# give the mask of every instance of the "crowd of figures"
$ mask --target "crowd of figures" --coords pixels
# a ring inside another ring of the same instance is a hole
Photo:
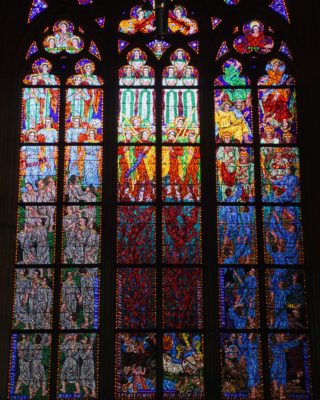
[[[49,264],[53,262],[54,256],[53,252],[54,240],[55,216],[55,206],[31,205],[19,207],[19,212],[18,231],[17,238],[18,242],[17,261],[18,264]]]
[[[258,279],[256,270],[252,268],[246,271],[242,268],[223,268],[219,270],[220,292],[220,322],[222,327],[236,329],[255,329],[259,327]]]
[[[13,351],[16,361],[15,368],[16,366],[15,374],[17,378],[14,385],[13,393],[10,393],[12,397],[22,395],[26,398],[30,399],[37,398],[46,398],[48,391],[48,376],[50,365],[50,357],[51,335],[46,333],[44,334],[26,334],[23,333],[19,334],[14,334],[15,343]]]
[[[15,288],[14,315],[14,327],[18,329],[50,329],[51,325],[53,278],[53,271],[50,269],[20,269],[16,269]]]
[[[61,294],[60,325],[62,329],[97,328],[98,322],[99,296],[99,280],[97,268],[88,269],[84,268],[79,269],[69,269],[63,270],[63,276]]]
[[[91,205],[89,206],[67,206],[64,211],[63,224],[63,260],[64,264],[97,264],[100,259],[100,208],[96,206]]]
[[[59,359],[59,393],[68,394],[73,394],[79,398],[97,397],[96,367],[97,351],[97,334],[95,333],[78,334],[74,333],[67,333],[60,336]],[[84,396],[80,396],[83,392]]]

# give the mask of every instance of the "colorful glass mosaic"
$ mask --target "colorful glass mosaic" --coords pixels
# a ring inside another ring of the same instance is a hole
[[[306,277],[303,271],[295,269],[286,269],[267,269],[265,274],[266,296],[268,327],[271,329],[289,329],[302,330],[307,327],[306,300],[305,282]]]
[[[215,86],[249,86],[251,81],[247,77],[242,75],[243,66],[240,62],[235,59],[229,59],[223,63],[222,68],[223,75],[217,77],[214,82]]]
[[[309,342],[308,337],[304,335],[281,333],[269,334],[270,379],[271,398],[274,400],[287,397],[288,399],[303,398],[307,399],[312,397],[310,361]]]
[[[284,18],[290,23],[290,18],[286,3],[286,1],[284,0],[272,0],[271,4],[268,6],[272,9],[279,14]]]
[[[165,399],[183,398],[184,399],[204,399],[204,354],[203,335],[196,333],[176,333],[172,332],[163,334],[163,391]]]
[[[32,56],[38,52],[39,52],[39,49],[36,41],[33,41],[30,46],[26,54],[25,60],[26,59],[27,60]]]
[[[199,94],[198,89],[165,89],[163,92],[163,104],[162,127],[162,138],[163,142],[172,144],[179,143],[199,143],[200,139],[199,130],[200,126],[199,115]]]
[[[45,10],[48,6],[48,4],[43,0],[32,0],[32,5],[31,5],[28,17],[28,23],[29,23],[34,20],[35,16],[36,17]]]
[[[162,149],[162,197],[163,201],[192,201],[200,201],[201,184],[200,159],[200,147],[192,146],[164,146]]]
[[[156,181],[155,147],[145,146],[118,146],[118,201],[155,201],[156,195],[156,189],[155,185]]]
[[[160,60],[165,51],[170,47],[170,44],[168,42],[161,40],[157,40],[157,39],[153,41],[146,44],[147,46],[153,53],[158,60]]]
[[[175,5],[173,10],[169,10],[168,19],[168,27],[170,33],[180,33],[185,36],[193,35],[198,32],[198,24],[194,19],[188,18],[188,14],[187,9],[183,6],[179,5]]]
[[[261,336],[255,333],[225,333],[220,335],[221,378],[222,382],[221,390],[223,399],[256,399],[263,400],[262,368],[261,361],[262,356],[261,349]]]
[[[68,20],[59,20],[53,25],[52,34],[48,35],[44,40],[43,45],[46,51],[51,54],[56,54],[60,53],[64,51],[69,54],[77,54],[83,50],[84,44],[82,38],[74,33],[75,28],[73,23]]]
[[[156,245],[155,236],[155,232],[156,228],[155,223],[155,207],[151,206],[119,206],[117,210],[117,262],[120,264],[155,264],[155,249]]]
[[[65,138],[67,143],[81,143],[85,142],[90,143],[97,143],[102,141],[103,133],[103,89],[91,89],[80,87],[78,87],[81,83],[80,79],[74,82],[75,86],[76,87],[68,88],[66,93],[65,128],[66,129]]]
[[[155,142],[156,121],[155,116],[155,93],[154,89],[148,89],[129,88],[125,89],[120,89],[119,98],[118,138],[119,143],[151,143]]]
[[[84,58],[76,62],[75,69],[76,75],[73,75],[67,79],[67,85],[74,86],[100,86],[104,83],[101,77],[94,74],[95,70],[95,65],[90,59]]]
[[[184,329],[203,329],[203,304],[202,273],[200,269],[194,268],[187,268],[164,268],[162,272],[163,312],[163,328]]]
[[[163,228],[163,263],[168,264],[201,264],[202,260],[201,237],[202,233],[201,224],[201,208],[197,206],[166,206],[162,208]]]
[[[64,264],[98,264],[100,261],[100,248],[101,234],[100,230],[101,222],[101,207],[92,205],[70,206],[64,207],[63,218],[63,233],[62,237],[63,253],[62,260]]]
[[[89,5],[93,3],[93,0],[77,0],[79,5],[84,6]]]
[[[251,264],[257,262],[256,225],[255,208],[252,206],[242,205],[244,206],[227,206],[218,206],[218,248],[219,264]]]
[[[258,89],[259,103],[259,112],[260,132],[261,142],[265,144],[295,144],[297,141],[298,128],[297,123],[296,92],[294,88],[279,89],[272,88],[268,89]]]
[[[220,202],[253,202],[255,197],[254,160],[253,148],[243,147],[220,146],[216,151],[216,162],[217,184],[217,200]]]
[[[225,4],[232,6],[237,5],[240,3],[240,0],[224,0]]]
[[[293,57],[291,51],[289,49],[288,45],[283,41],[282,40],[280,47],[279,52],[284,54],[291,60],[293,60]]]
[[[118,399],[156,399],[156,347],[157,345],[155,333],[117,333],[116,338],[115,353],[116,357],[115,362],[115,397]]]
[[[89,398],[87,397],[97,398],[98,392],[98,338],[97,333],[66,333],[60,334],[59,341],[58,382],[58,390],[57,399],[74,398]]]
[[[219,299],[220,321],[220,325],[222,328],[233,329],[255,329],[259,328],[259,306],[258,271],[253,268],[248,269],[240,268],[219,268]]]
[[[117,301],[116,314],[116,324],[117,328],[130,329],[150,329],[155,328],[156,324],[156,276],[154,268],[126,268],[117,268],[117,292],[116,297]]]
[[[304,260],[303,242],[302,223],[301,209],[299,207],[278,205],[279,206],[264,207],[263,211],[264,219],[264,231],[265,253],[265,262],[269,264],[290,265],[302,264]]]
[[[194,41],[188,42],[188,46],[193,49],[196,54],[199,54],[200,46],[200,44],[198,40]]]
[[[37,145],[33,146],[28,146],[26,145],[21,147],[20,156],[19,181],[19,199],[24,203],[50,203],[55,202],[56,198],[57,166],[57,159],[58,151],[56,146],[41,146]],[[31,217],[36,217],[41,209],[41,206],[36,207],[31,211],[32,207],[26,205],[27,215]]]
[[[17,330],[31,330],[51,329],[52,325],[53,290],[53,269],[35,268],[19,268],[15,270],[14,295],[13,324],[13,328]]]
[[[294,84],[295,82],[294,78],[286,73],[286,64],[282,60],[278,59],[272,59],[266,66],[267,75],[262,76],[258,81],[258,85],[265,86],[278,86],[287,85],[289,86]]]
[[[226,41],[224,41],[220,46],[216,56],[215,61],[217,61],[225,55],[229,53],[229,48]]]
[[[233,89],[218,89],[214,91],[215,99],[215,137],[217,143],[233,144],[252,143],[253,141],[253,128],[252,103],[251,90],[243,88]]]
[[[99,273],[97,268],[64,268],[61,272],[61,286],[60,309],[60,325],[61,329],[68,329],[72,330],[85,329],[98,329],[99,325],[100,278]]]
[[[154,79],[154,69],[146,64],[147,60],[147,56],[145,52],[138,48],[134,48],[134,49],[127,53],[127,60],[128,64],[120,68],[119,73],[119,86],[153,86],[155,82]]]
[[[130,11],[130,18],[122,20],[119,25],[119,32],[129,35],[133,35],[139,32],[146,34],[154,32],[156,30],[155,23],[155,11],[148,10],[143,7],[139,5],[135,5],[137,6],[132,7]]]
[[[11,352],[10,363],[9,382],[8,399],[14,400],[27,399],[38,399],[49,400],[50,374],[51,352],[51,346],[52,338],[51,334],[45,333],[31,332],[33,333],[13,333],[11,336]]]
[[[71,203],[80,202],[96,202],[101,200],[102,184],[102,147],[95,145],[83,145],[79,146],[65,146],[65,157],[64,196],[65,200]],[[91,143],[85,140],[84,144]]]
[[[282,203],[287,202],[295,203],[301,201],[300,184],[300,176],[299,153],[298,149],[294,147],[261,147],[261,156],[260,156],[262,179],[262,200],[266,202]]]
[[[96,57],[97,59],[101,61],[101,57],[100,52],[95,42],[93,41],[91,41],[89,47],[89,53]]]
[[[211,17],[211,20],[212,30],[215,30],[222,21],[222,19],[215,17]]]
[[[260,21],[256,20],[252,20],[243,26],[243,31],[244,35],[238,36],[234,41],[234,47],[237,52],[243,54],[249,54],[253,52],[260,54],[266,54],[271,52],[274,46],[274,42],[271,37],[265,34],[264,29],[264,25]]]
[[[26,265],[38,264],[41,265],[53,264],[55,257],[55,220],[56,206],[47,206],[39,205],[37,206],[18,206],[17,246],[16,259],[17,264]]]
[[[24,85],[35,86],[39,85],[52,86],[59,85],[60,81],[58,77],[50,73],[52,69],[52,65],[51,62],[44,58],[40,58],[33,62],[32,67],[32,74],[26,76],[23,81]],[[53,96],[53,93],[57,93],[53,89],[49,92],[52,94],[53,99],[46,98],[45,105],[47,109],[50,102],[57,103],[59,96]],[[45,92],[44,89],[36,89],[41,93]],[[35,93],[34,97],[36,98],[38,97]],[[50,107],[54,108],[53,103]],[[32,109],[32,104],[30,104],[30,105]]]
[[[130,45],[130,43],[126,41],[122,40],[118,40],[118,53],[120,54],[126,47]]]
[[[189,65],[190,61],[190,54],[182,49],[180,48],[172,53],[170,57],[171,65],[164,68],[163,73],[163,77],[162,82],[163,86],[197,86],[199,77],[198,70],[196,67]]]
[[[105,27],[106,17],[99,17],[95,19],[95,21],[100,27],[101,28],[103,29]]]

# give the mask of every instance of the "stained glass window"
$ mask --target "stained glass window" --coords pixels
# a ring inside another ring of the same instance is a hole
[[[256,60],[260,55],[268,55],[276,45],[273,36],[275,31],[259,20],[252,20],[243,25],[243,35],[237,27],[226,44],[233,42],[233,51],[221,55],[218,62],[223,72],[214,79],[214,122],[217,216],[220,342],[221,372],[221,396],[226,399],[235,398],[275,399],[294,398],[311,398],[309,338],[306,330],[308,326],[306,302],[306,274],[304,270],[304,251],[302,199],[301,186],[299,136],[297,117],[297,97],[292,65],[284,61],[281,56],[267,59],[258,74]],[[266,379],[263,366],[269,363],[269,388],[262,386]],[[292,57],[289,49],[281,44],[279,52]],[[279,7],[284,11],[284,2],[272,2],[271,8]],[[244,56],[241,64],[237,59],[237,52]],[[247,77],[242,71],[248,71]]]
[[[8,396],[11,400],[50,399],[165,399],[312,400],[311,367],[307,256],[305,249],[304,200],[300,117],[299,90],[290,38],[275,22],[277,18],[289,28],[290,14],[285,0],[263,1],[252,14],[245,0],[223,0],[209,6],[206,17],[195,2],[141,0],[110,16],[108,6],[89,0],[76,0],[73,5],[83,17],[80,27],[71,12],[48,17],[48,21],[27,44],[23,54],[26,65],[21,80],[19,124],[16,134],[19,143],[15,249]],[[51,5],[41,0],[32,0],[27,19],[34,26],[50,11]],[[233,22],[233,15],[237,15],[237,26]],[[166,29],[159,33],[161,23]]]
[[[84,47],[83,30],[68,20],[57,20],[46,30],[42,39],[45,52],[50,53],[50,61],[44,56],[34,60],[35,51],[29,50],[28,58],[34,58],[29,67],[30,72],[23,79],[21,98],[21,127],[18,133],[20,141],[19,186],[17,216],[16,259],[11,347],[9,399],[50,398],[51,392],[56,394],[56,398],[71,398],[98,397],[98,331],[100,324],[100,288],[101,230],[103,110],[103,79],[94,74],[96,66],[89,58],[82,58],[73,64],[73,76],[61,76],[61,61],[54,55],[64,53],[64,58],[81,51]],[[58,365],[57,372],[58,384],[57,388],[52,387],[51,359]]]

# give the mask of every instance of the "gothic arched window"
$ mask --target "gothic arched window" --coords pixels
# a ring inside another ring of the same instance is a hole
[[[290,31],[294,28],[285,0],[264,0],[258,5],[251,0],[219,0],[203,8],[192,1],[145,0],[104,4],[98,0],[55,1],[32,0],[26,22],[32,31],[25,46],[25,61],[21,75],[18,196],[13,281],[13,301],[8,373],[8,399],[212,399],[312,399],[311,335],[307,304],[309,273],[305,262],[303,188],[300,160],[301,144],[298,79]]]

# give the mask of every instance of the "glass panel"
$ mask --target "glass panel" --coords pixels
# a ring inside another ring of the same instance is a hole
[[[295,81],[293,77],[285,73],[286,69],[286,64],[280,60],[275,58],[270,61],[266,66],[267,75],[262,76],[258,81],[258,85],[272,86],[289,85],[294,85]]]
[[[298,130],[297,125],[296,94],[295,89],[271,89],[258,89],[259,103],[260,138],[262,144],[277,144],[281,143],[286,144],[295,144],[297,141],[297,134]]]
[[[58,77],[50,73],[52,69],[52,65],[51,62],[44,58],[40,58],[33,62],[32,67],[32,74],[26,76],[23,81],[24,84],[33,86],[42,85],[48,86],[59,85],[60,81]],[[44,90],[47,100],[51,100],[51,104],[52,106],[56,104],[56,100],[59,101],[59,95],[55,95],[60,92],[56,90]],[[29,57],[39,51],[35,40],[30,47],[28,53]],[[38,93],[31,91],[27,91],[27,93]],[[40,90],[39,94],[43,92]],[[52,95],[50,97],[48,93]]]
[[[156,154],[155,147],[145,146],[118,146],[118,201],[136,202],[139,201],[155,201],[156,197]]]
[[[127,57],[128,64],[120,68],[119,73],[119,86],[150,86],[154,85],[155,81],[154,75],[154,69],[146,64],[147,60],[147,56],[145,52],[138,48],[134,48],[134,49],[128,52]]]
[[[271,52],[274,46],[274,43],[273,39],[265,34],[265,27],[260,21],[256,20],[252,20],[243,26],[243,31],[244,35],[237,36],[234,42],[234,47],[237,52],[243,54],[257,53],[260,54],[266,54]]]
[[[18,206],[17,247],[16,260],[18,264],[23,264],[27,265],[34,264],[53,264],[55,257],[55,217],[56,207],[52,206],[44,206]]]
[[[268,327],[271,329],[305,329],[307,326],[306,301],[305,284],[305,274],[303,271],[294,269],[267,269],[265,277],[267,301],[267,307]]]
[[[24,268],[15,269],[14,297],[13,328],[18,330],[39,329],[51,329],[52,325],[53,288],[53,284],[54,278],[52,269],[34,268],[28,269]]]
[[[163,297],[163,327],[167,328],[182,329],[199,329],[203,328],[203,304],[202,273],[200,269],[196,268],[164,268],[162,273],[163,277],[162,285]]]
[[[269,334],[270,373],[271,387],[271,399],[277,399],[284,397],[291,399],[299,398],[304,399],[312,398],[310,359],[309,348],[309,339],[304,335],[283,333]]]
[[[198,69],[196,67],[189,65],[190,61],[190,57],[189,53],[184,50],[180,48],[172,53],[170,57],[171,65],[164,68],[162,76],[162,82],[163,86],[197,86],[199,77]]]
[[[102,141],[103,133],[103,89],[92,89],[75,87],[67,89],[66,102],[66,114],[65,118],[66,136],[66,143],[73,143],[84,142],[93,143]],[[80,79],[79,82],[75,82],[76,86],[81,85]]]
[[[170,264],[200,264],[202,261],[201,238],[202,234],[201,225],[201,208],[196,206],[165,206],[162,211],[163,225],[163,263]]]
[[[255,193],[254,162],[254,152],[252,148],[246,147],[231,147],[218,147],[216,151],[216,162],[217,184],[217,200],[221,202],[253,202]]]
[[[200,147],[192,146],[170,146],[164,146],[162,149],[162,201],[187,201],[195,202],[200,201],[200,196],[201,188],[200,184],[201,180],[200,165]]]
[[[35,202],[37,203],[56,202],[56,195],[58,150],[57,146],[36,146],[22,146],[20,149],[19,180],[19,200],[25,203]]]
[[[117,320],[116,324],[117,328],[132,329],[150,329],[155,327],[156,323],[156,272],[154,268],[117,268],[117,307],[116,314]]]
[[[263,400],[262,368],[261,361],[261,340],[260,335],[253,333],[225,333],[220,335],[221,376],[222,382],[222,395],[223,399],[246,399],[253,398]]]
[[[11,337],[11,348],[9,388],[8,398],[13,400],[34,398],[47,400],[49,397],[50,374],[51,351],[51,334],[33,332],[35,333],[13,333]]]
[[[132,7],[130,11],[130,19],[125,19],[120,22],[119,27],[119,32],[130,35],[133,35],[139,32],[145,34],[155,31],[156,27],[154,26],[155,20],[155,12],[150,10],[146,10],[143,6],[137,5]]]
[[[60,325],[61,329],[98,329],[99,323],[100,286],[100,276],[97,268],[63,268],[61,274],[61,288],[60,311]]]
[[[298,207],[292,207],[278,206],[276,207],[264,207],[264,230],[265,252],[265,262],[269,264],[279,264],[283,265],[302,264],[304,260],[303,242],[302,223],[301,209]]]
[[[243,88],[233,89],[228,89],[214,90],[215,98],[215,135],[217,143],[237,144],[253,142],[253,135],[252,126],[253,122],[252,111],[252,105],[251,90]]]
[[[103,151],[101,146],[94,145],[90,146],[65,146],[65,158],[64,199],[70,203],[77,202],[97,202],[101,200],[102,188],[102,157]]]
[[[123,206],[119,206],[117,212],[117,262],[120,264],[155,264],[155,246],[156,248],[155,232],[156,228],[155,223],[155,218],[156,214],[155,207],[147,206],[133,206],[129,207]]]
[[[169,399],[183,398],[184,399],[204,399],[204,354],[203,335],[198,333],[173,333],[165,333],[163,337],[163,386],[164,398]]]
[[[218,206],[218,245],[219,263],[224,264],[249,264],[257,262],[256,226],[255,207],[243,205],[245,206]]]
[[[101,220],[101,207],[97,206],[68,206],[64,208],[63,219],[63,264],[96,264],[100,262],[100,248],[101,234],[100,230]]]
[[[219,268],[219,279],[220,327],[230,329],[255,329],[259,328],[259,316],[260,318],[259,305],[258,272],[255,268],[248,269],[239,268]]]
[[[277,202],[298,202],[301,200],[300,185],[300,173],[299,152],[298,148],[280,147],[262,147],[260,160],[262,177],[262,197],[263,201],[276,203]]]
[[[58,20],[53,26],[52,31],[49,35],[45,37],[43,44],[45,50],[49,53],[53,54],[57,54],[65,51],[66,53],[71,54],[76,54],[82,51],[84,47],[84,43],[81,37],[75,34],[75,28],[73,23],[67,20]]]
[[[119,333],[116,335],[115,358],[115,395],[117,399],[156,399],[156,337],[155,333]]]
[[[59,89],[53,88],[45,88],[29,87],[22,89],[22,107],[21,130],[21,142],[32,143],[55,143],[58,141],[59,115],[60,106],[59,101],[60,97],[60,93]],[[35,84],[38,75],[32,75],[31,84]]]
[[[59,336],[59,352],[58,377],[58,399],[75,398],[97,397],[98,361],[98,337],[96,333],[66,333]]]
[[[93,74],[95,70],[95,65],[90,59],[84,58],[76,62],[75,69],[76,75],[71,76],[67,80],[67,85],[73,85],[78,86],[79,84],[85,86],[100,86],[104,83],[102,78],[98,76]]]
[[[163,104],[162,127],[163,142],[176,143],[199,143],[200,139],[199,132],[199,106],[198,89],[166,89],[162,91],[163,97]]]
[[[131,89],[120,89],[119,98],[118,142],[123,143],[149,143],[155,142],[155,132],[156,128],[155,111],[155,93],[154,89]]]

